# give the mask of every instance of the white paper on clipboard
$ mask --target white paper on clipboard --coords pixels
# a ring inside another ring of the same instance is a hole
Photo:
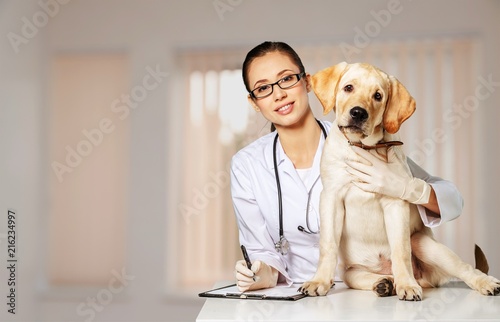
[[[307,296],[304,294],[297,291],[301,284],[292,284],[291,286],[285,285],[279,285],[275,287],[266,289],[252,291],[240,292],[235,284],[230,285],[208,291],[199,294],[200,297],[226,298],[231,299],[245,299],[268,300],[283,300],[294,301]]]

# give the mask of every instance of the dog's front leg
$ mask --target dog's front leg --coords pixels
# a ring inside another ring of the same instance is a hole
[[[340,195],[339,191],[332,191],[332,189],[324,189],[321,194],[320,203],[320,256],[317,270],[312,280],[304,283],[299,289],[300,292],[313,296],[319,296],[326,295],[334,284],[335,270],[337,265],[337,261],[339,250],[339,245],[343,227],[345,211],[343,201]]]
[[[420,301],[422,298],[422,289],[415,279],[413,272],[411,258],[410,206],[410,204],[402,200],[389,198],[383,198],[382,202],[384,209],[384,218],[388,241],[390,246],[391,253],[392,269],[394,277],[394,281],[396,292],[400,300],[415,301]]]

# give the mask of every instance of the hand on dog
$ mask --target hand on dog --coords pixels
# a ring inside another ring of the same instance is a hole
[[[258,260],[253,263],[251,269],[247,268],[246,264],[244,260],[240,260],[236,262],[235,268],[236,272],[237,286],[240,292],[244,292],[250,290],[254,290],[273,287],[277,285],[278,271],[270,266],[263,262]]]
[[[352,183],[364,191],[377,193],[396,198],[402,199],[414,204],[425,204],[429,202],[431,188],[429,184],[422,180],[411,176],[407,171],[407,167],[406,160],[401,160],[396,154],[393,148],[389,148],[387,154],[387,163],[364,149],[354,146],[353,145],[352,150],[369,163],[363,163],[350,160],[346,160],[347,170],[353,177]]]

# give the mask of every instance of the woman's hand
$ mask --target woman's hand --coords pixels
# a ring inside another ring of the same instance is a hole
[[[236,262],[235,268],[237,283],[236,283],[240,292],[246,291],[273,287],[277,285],[278,272],[277,270],[261,261],[258,260],[253,263],[251,269],[247,268],[246,264],[244,260],[240,260]]]
[[[347,168],[347,172],[351,174],[353,178],[352,183],[364,191],[377,193],[389,196],[395,198],[399,198],[414,204],[428,204],[432,188],[429,184],[422,180],[414,177],[408,173],[407,168],[406,160],[400,160],[392,148],[389,148],[387,154],[387,162],[378,158],[370,152],[355,146],[351,149],[368,162],[364,163],[350,160],[346,160]]]

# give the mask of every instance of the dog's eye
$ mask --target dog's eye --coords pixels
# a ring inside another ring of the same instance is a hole
[[[374,95],[374,99],[377,101],[381,101],[382,99],[382,95],[378,92],[377,91]]]
[[[349,84],[350,85],[346,85],[344,88],[344,91],[347,92],[352,92],[353,90],[353,86]]]

